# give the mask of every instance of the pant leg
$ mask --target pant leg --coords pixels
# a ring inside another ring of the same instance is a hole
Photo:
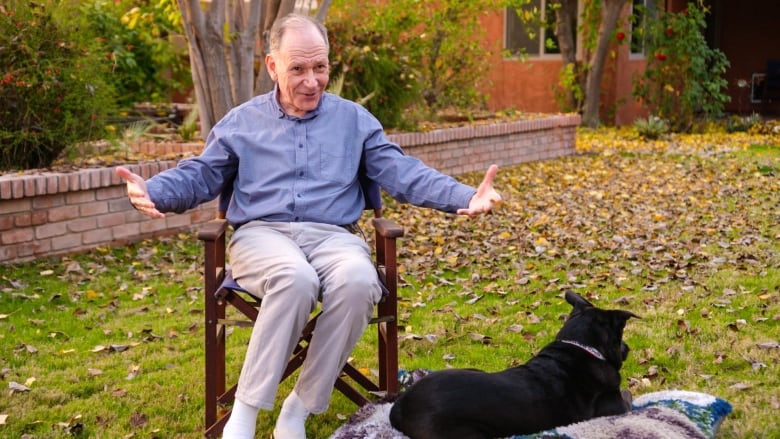
[[[322,225],[311,225],[302,231],[299,240],[312,265],[319,275],[321,292],[322,312],[318,320],[295,390],[311,413],[321,413],[327,409],[335,381],[357,342],[363,333],[373,313],[374,306],[381,298],[381,289],[368,246],[363,239],[336,226]]]
[[[283,372],[311,312],[316,306],[320,285],[316,272],[292,237],[291,224],[279,223],[265,223],[256,221],[244,225],[234,233],[229,246],[229,258],[234,277],[241,286],[262,299],[262,305],[251,335],[237,388],[236,398],[252,406],[267,410],[273,409],[277,389]]]

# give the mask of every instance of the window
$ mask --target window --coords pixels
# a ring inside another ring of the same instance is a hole
[[[560,54],[558,40],[554,32],[556,17],[553,7],[554,3],[547,0],[531,0],[530,5],[526,7],[526,11],[532,9],[542,12],[540,19],[542,24],[537,20],[529,20],[525,23],[518,17],[516,9],[512,7],[506,8],[505,19],[505,39],[504,46],[507,51],[513,55],[523,55],[538,56]],[[576,32],[578,23],[574,22],[571,27]]]
[[[655,9],[655,0],[632,0],[631,34],[630,41],[630,51],[632,55],[644,55],[645,47],[645,30],[648,17],[653,17]]]

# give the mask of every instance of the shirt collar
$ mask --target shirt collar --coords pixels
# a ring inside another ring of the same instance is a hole
[[[272,93],[272,99],[270,100],[277,114],[279,119],[286,118],[292,120],[306,120],[311,119],[317,116],[320,112],[323,105],[323,102],[326,98],[327,93],[323,93],[317,107],[302,117],[287,115],[281,105],[278,98],[279,94],[278,83],[274,83],[274,87]]]

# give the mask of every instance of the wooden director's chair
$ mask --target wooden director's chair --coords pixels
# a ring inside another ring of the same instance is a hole
[[[232,192],[232,185],[220,196],[218,218],[203,225],[197,237],[205,244],[205,273],[205,436],[216,437],[220,435],[231,413],[230,406],[235,399],[236,384],[226,389],[226,329],[227,325],[252,326],[257,317],[261,301],[251,295],[233,280],[229,268],[226,264],[225,249],[228,225],[224,217]],[[396,239],[403,236],[404,230],[393,222],[382,217],[382,206],[379,186],[362,177],[361,184],[366,202],[366,209],[375,211],[372,220],[375,231],[375,266],[380,280],[384,287],[383,298],[377,306],[376,316],[370,322],[378,325],[378,349],[377,353],[379,377],[376,382],[349,364],[345,365],[335,385],[336,389],[360,406],[368,403],[370,394],[398,392],[397,291]],[[304,361],[319,313],[315,313],[306,325],[282,378],[284,380],[300,367]],[[226,319],[226,309],[228,305],[237,309],[247,319],[239,321]]]

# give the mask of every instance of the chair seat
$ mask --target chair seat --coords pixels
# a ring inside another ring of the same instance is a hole
[[[231,269],[226,269],[224,278],[220,286],[222,288],[234,291],[242,292],[251,295],[259,300],[260,299],[253,295],[247,290],[240,286],[237,281],[233,278]]]

